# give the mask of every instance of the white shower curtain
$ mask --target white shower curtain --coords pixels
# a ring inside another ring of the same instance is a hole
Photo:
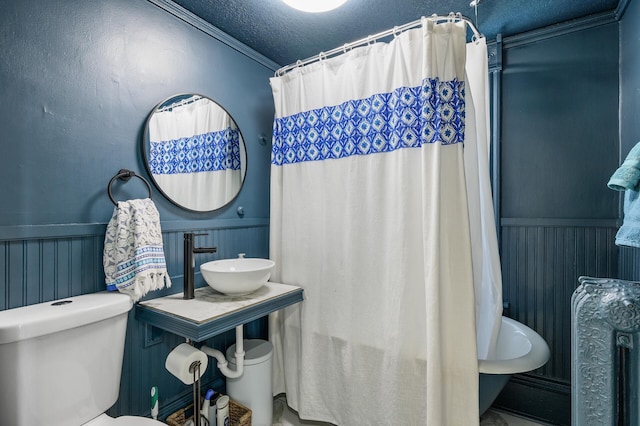
[[[470,224],[481,222],[469,216],[465,164],[473,156],[462,151],[471,131],[486,130],[475,113],[465,75],[465,23],[435,24],[425,19],[421,28],[404,32],[388,44],[378,43],[355,49],[340,56],[297,69],[271,80],[276,112],[272,155],[270,253],[277,266],[271,280],[304,287],[306,301],[270,317],[270,338],[274,346],[274,394],[286,392],[289,405],[305,418],[345,425],[472,425],[478,423],[478,386],[474,268]],[[481,145],[487,138],[473,138],[474,156],[485,162]],[[474,115],[469,124],[469,107]]]
[[[483,37],[467,45],[466,70],[468,91],[467,92],[466,125],[464,149],[465,171],[469,209],[474,278],[478,353],[478,359],[487,359],[493,357],[501,323],[502,311],[502,280],[489,171],[489,143],[490,139],[489,110],[488,60],[486,42]]]
[[[225,204],[236,196],[242,184],[241,160],[244,148],[240,140],[241,136],[234,121],[228,113],[218,105],[207,98],[196,97],[192,102],[154,113],[149,120],[149,134],[150,144],[149,165],[154,179],[165,194],[173,201],[192,210],[201,211],[208,211],[216,209]]]

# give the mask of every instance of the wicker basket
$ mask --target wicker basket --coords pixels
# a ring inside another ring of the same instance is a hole
[[[229,408],[230,426],[251,426],[251,419],[252,413],[250,409],[239,403],[233,400],[229,400]],[[193,404],[190,405],[173,413],[167,417],[166,422],[169,426],[183,426],[187,420],[192,419],[193,415]]]

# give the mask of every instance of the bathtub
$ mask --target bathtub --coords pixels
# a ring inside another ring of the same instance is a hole
[[[478,365],[480,374],[479,383],[479,398],[480,414],[484,413],[492,404],[513,374],[534,370],[544,365],[550,357],[550,350],[545,340],[533,330],[523,324],[506,317],[502,317],[502,322],[495,352],[492,359],[478,359]]]

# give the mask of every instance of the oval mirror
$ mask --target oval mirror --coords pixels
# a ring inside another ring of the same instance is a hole
[[[142,144],[145,165],[156,187],[167,199],[178,206],[191,211],[206,212],[217,210],[232,201],[238,194],[244,181],[247,161],[245,145],[241,134],[233,118],[218,103],[207,97],[195,94],[179,94],[159,103],[151,112],[146,122]]]

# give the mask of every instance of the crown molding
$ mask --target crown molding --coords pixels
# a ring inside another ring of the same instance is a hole
[[[534,30],[511,36],[504,37],[503,44],[503,48],[507,49],[510,48],[537,42],[547,39],[571,33],[582,30],[618,22],[618,10],[614,10],[605,12],[549,26]],[[628,0],[620,0],[625,3]]]
[[[276,63],[270,59],[237,40],[211,24],[175,3],[169,0],[146,0],[179,19],[230,47],[235,50],[275,72],[281,65]]]
[[[617,20],[621,20],[622,19],[627,8],[631,0],[620,0],[618,5],[616,9],[615,8],[615,13]]]

